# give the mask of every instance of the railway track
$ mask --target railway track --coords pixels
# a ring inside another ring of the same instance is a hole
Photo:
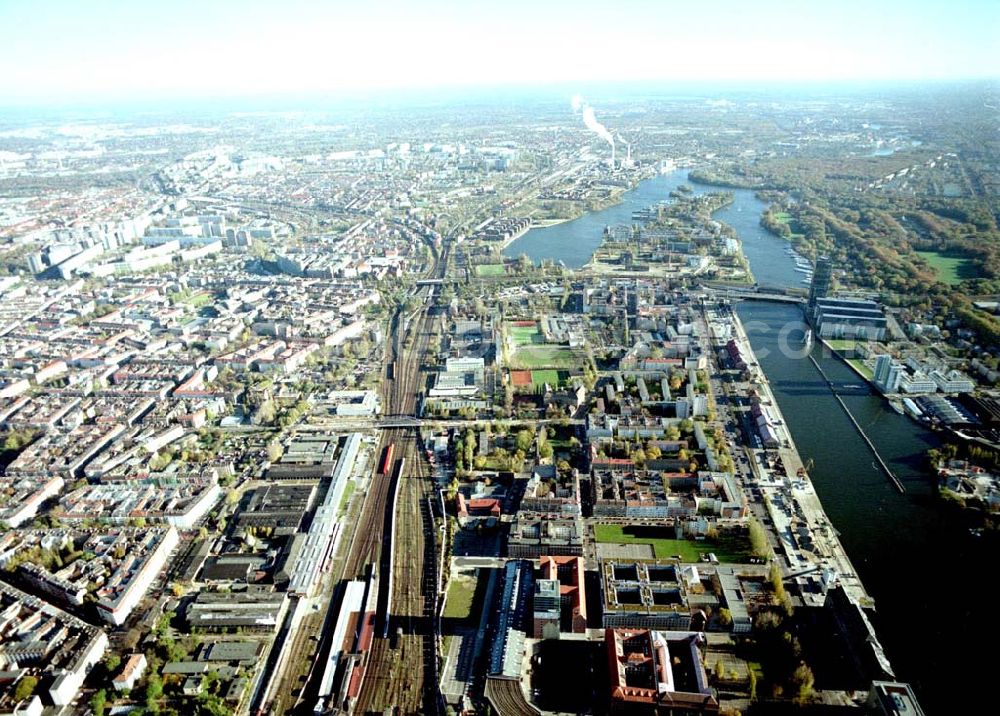
[[[284,676],[286,685],[291,683],[294,689],[301,686],[307,677],[310,664],[309,657],[316,641],[319,637],[323,621],[317,613],[310,613],[305,616],[293,634],[286,663],[286,672]],[[291,689],[283,689],[277,691],[272,702],[272,708],[275,713],[286,713],[295,702],[295,692]]]
[[[434,528],[433,517],[427,508],[427,496],[431,490],[426,461],[416,430],[394,428],[391,432],[396,450],[409,469],[398,476],[398,510],[394,515],[396,522],[396,539],[393,545],[391,611],[385,638],[376,638],[372,645],[367,672],[355,710],[359,713],[379,712],[391,707],[397,713],[438,713],[436,631],[436,583],[433,539],[428,538]],[[413,346],[411,350],[401,352],[397,361],[396,379],[390,389],[392,404],[400,407],[399,414],[415,414],[421,360],[426,352],[432,326],[431,317],[424,311],[411,324]]]
[[[388,472],[373,476],[351,548],[348,553],[341,578],[361,577],[366,567],[379,559],[390,494],[396,470],[393,464]],[[392,376],[385,379],[382,389],[382,404],[395,414],[413,414],[416,409],[416,391],[419,374],[419,360],[413,365],[413,359],[402,346],[404,338],[398,334],[401,316],[397,315],[393,322],[394,335],[387,357],[387,365],[393,365]],[[390,446],[395,446],[394,461],[411,459],[417,457],[406,443],[412,439],[412,431],[405,428],[394,428],[382,432],[378,455],[384,454]],[[419,353],[426,349],[427,339],[425,335]]]
[[[373,645],[367,677],[358,701],[359,713],[377,712],[393,706],[399,713],[434,713],[438,712],[436,632],[436,588],[434,544],[432,537],[434,526],[426,498],[431,486],[420,466],[420,449],[413,438],[411,448],[406,451],[415,468],[399,479],[399,510],[396,515],[396,542],[394,546],[392,604],[387,638],[376,640]]]
[[[499,679],[488,679],[486,686],[486,697],[500,716],[538,716],[539,712],[526,701],[519,682],[515,680]]]
[[[364,578],[371,566],[378,566],[380,591],[391,581],[392,595],[380,596],[379,603],[392,603],[391,619],[386,639],[378,628],[367,658],[366,674],[354,712],[361,713],[392,707],[396,713],[439,713],[434,618],[436,591],[433,570],[436,564],[432,553],[427,560],[423,529],[433,529],[433,516],[419,514],[430,486],[426,479],[426,462],[415,427],[383,429],[377,455],[384,455],[389,444],[394,446],[391,470],[375,470],[340,568],[334,572],[335,584],[345,579]],[[421,303],[407,314],[398,308],[389,324],[391,340],[387,342],[381,399],[385,415],[416,415],[422,375],[421,366],[434,325],[428,313],[433,297],[433,286],[415,287],[414,295]],[[293,658],[310,658],[315,663],[323,663],[329,652],[328,636],[323,633],[323,619],[303,624],[290,645]],[[307,673],[296,711],[309,714],[322,669],[313,668]],[[446,252],[437,256],[428,278],[441,277],[447,264]],[[394,518],[396,522],[396,545],[389,542]],[[391,580],[383,578],[389,563],[393,565]],[[299,683],[286,681],[284,690],[289,692]],[[432,565],[429,579],[424,573],[424,564]],[[393,499],[396,490],[401,490],[398,499]],[[401,626],[403,635],[395,634]]]
[[[395,467],[389,472],[379,471],[373,475],[358,519],[351,532],[349,546],[339,569],[334,568],[333,580],[327,579],[318,600],[325,608],[305,615],[295,627],[288,620],[282,625],[261,674],[264,692],[255,693],[250,707],[254,713],[288,713],[311,714],[323,668],[331,647],[327,622],[337,584],[346,579],[366,578],[369,567],[392,563],[394,545],[388,540],[396,514],[394,490],[403,487],[401,512],[425,501],[412,494],[407,482],[429,489],[420,476],[426,473],[418,467],[416,480],[406,480],[405,466],[417,466],[424,457],[414,427],[382,430],[379,448],[383,452],[389,444],[403,446],[394,453]],[[425,632],[413,649],[410,636],[404,639],[407,648],[391,649],[388,639],[376,639],[367,657],[373,678],[364,681],[362,694],[369,704],[374,698],[401,713],[440,713],[436,689],[437,669],[433,627],[424,625],[417,631]],[[413,297],[421,300],[417,307],[405,315],[401,307],[396,310],[390,324],[390,341],[385,354],[385,378],[380,392],[385,415],[416,415],[422,361],[433,325],[427,312],[433,301],[433,286],[414,286]],[[409,550],[391,579],[393,593],[384,599],[401,605],[412,626],[414,616],[433,609],[437,591],[429,591],[431,604],[425,606],[424,543],[422,536],[409,533],[409,523],[424,524],[410,513],[402,520],[403,542],[415,545],[419,560],[408,564]],[[447,264],[447,250],[435,253],[435,261],[425,278],[442,278]],[[368,710],[360,701],[356,713]],[[435,565],[433,554],[427,563]],[[266,686],[272,677],[278,682]]]

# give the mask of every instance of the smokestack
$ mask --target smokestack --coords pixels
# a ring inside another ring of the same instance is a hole
[[[626,147],[626,158],[624,162],[623,166],[632,166],[631,153],[631,143],[627,141],[625,137],[620,133],[616,131],[616,136],[618,141],[622,142]]]
[[[612,171],[615,167],[616,151],[616,146],[613,141],[612,143],[611,166]]]

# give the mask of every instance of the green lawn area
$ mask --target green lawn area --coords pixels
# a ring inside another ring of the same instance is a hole
[[[873,370],[866,365],[863,360],[856,351],[858,341],[851,339],[826,339],[826,343],[835,351],[857,372],[869,381],[873,380]]]
[[[508,330],[513,338],[515,345],[522,346],[542,343],[543,338],[536,326],[530,327],[514,326],[510,326]]]
[[[564,346],[554,345],[532,345],[519,347],[512,359],[512,367],[527,369],[546,368],[567,369],[583,365],[583,359],[576,351]]]
[[[172,302],[176,304],[186,304],[196,308],[203,306],[212,302],[214,297],[210,292],[204,291],[198,291],[193,293],[187,290],[181,292],[173,293],[169,295]]]
[[[849,359],[847,361],[851,366],[868,380],[871,381],[874,377],[873,371],[860,359]]]
[[[773,215],[776,221],[789,226],[792,231],[787,238],[794,240],[794,239],[803,237],[803,234],[795,232],[792,226],[792,216],[787,212],[774,212]]]
[[[933,251],[916,251],[917,255],[925,259],[936,272],[938,280],[953,287],[965,280],[981,277],[981,275],[977,268],[969,258],[955,254],[949,254]]]
[[[475,272],[478,277],[496,277],[505,275],[505,265],[501,263],[499,264],[482,264],[475,266]]]
[[[857,341],[853,339],[825,339],[825,341],[830,347],[832,349],[839,352],[853,352],[857,345]]]
[[[468,578],[455,576],[450,580],[444,614],[445,618],[464,619],[469,617],[474,599],[476,582]]]
[[[346,484],[344,488],[338,509],[338,513],[342,515],[346,512],[352,495],[355,489],[356,485],[354,480],[349,480]]]
[[[553,387],[558,387],[561,383],[559,371],[554,369],[544,369],[540,370],[532,370],[532,383],[533,387],[538,388],[542,387],[546,383]]]
[[[717,540],[700,540],[674,539],[666,536],[674,533],[672,528],[658,527],[597,524],[594,528],[595,540],[600,543],[637,544],[649,544],[653,546],[656,558],[666,559],[679,554],[683,562],[698,562],[700,554],[713,552],[721,562],[730,563],[746,562],[750,555],[749,539],[734,536],[721,538]]]

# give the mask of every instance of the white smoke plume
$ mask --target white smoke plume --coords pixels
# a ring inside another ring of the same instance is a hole
[[[613,147],[615,143],[613,137],[606,127],[596,119],[593,109],[588,106],[583,109],[582,117],[586,127],[600,136]]]
[[[571,103],[574,112],[578,112],[582,110],[582,118],[585,126],[591,131],[597,134],[603,139],[608,142],[614,154],[615,142],[614,138],[607,128],[597,120],[593,108],[586,103],[579,94],[573,96]]]

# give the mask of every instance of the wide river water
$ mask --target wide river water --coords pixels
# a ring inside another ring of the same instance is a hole
[[[587,263],[602,241],[605,225],[631,224],[633,212],[669,198],[670,192],[685,183],[693,189],[695,194],[731,190],[705,186],[687,182],[687,170],[677,170],[642,182],[634,189],[623,194],[622,202],[604,210],[587,214],[577,219],[548,227],[532,229],[505,249],[504,255],[515,257],[525,254],[535,262],[548,258],[560,260],[569,268],[578,268]],[[771,235],[760,226],[759,221],[763,205],[750,190],[736,190],[733,203],[713,214],[715,218],[732,226],[743,240],[743,249],[751,265],[756,280],[763,286],[797,286],[804,289],[803,275],[795,271],[794,260],[785,252],[790,244]]]
[[[886,402],[866,389],[842,396],[852,413],[876,445],[880,454],[907,488],[904,495],[896,491],[810,361],[789,356],[778,349],[778,332],[789,323],[802,321],[798,306],[744,301],[737,308],[804,461],[815,461],[810,473],[823,504],[855,566],[876,603],[875,626],[899,680],[912,682],[928,714],[974,713],[983,708],[986,679],[995,658],[976,653],[992,653],[1000,638],[996,615],[1000,601],[988,586],[997,564],[997,540],[990,536],[977,537],[969,532],[970,518],[937,502],[925,463],[925,451],[939,444],[938,435],[893,411]],[[506,255],[561,260],[570,268],[584,266],[600,243],[605,225],[631,223],[632,212],[668,198],[669,192],[686,181],[686,171],[680,170],[645,181],[624,196],[621,204],[565,223],[531,231],[507,247]],[[697,192],[734,191],[734,203],[715,213],[715,218],[732,226],[738,233],[755,278],[762,286],[803,287],[801,275],[787,252],[788,243],[766,232],[758,223],[765,205],[748,190],[717,189],[689,183]],[[817,343],[811,352],[835,384],[863,383],[851,369]]]

